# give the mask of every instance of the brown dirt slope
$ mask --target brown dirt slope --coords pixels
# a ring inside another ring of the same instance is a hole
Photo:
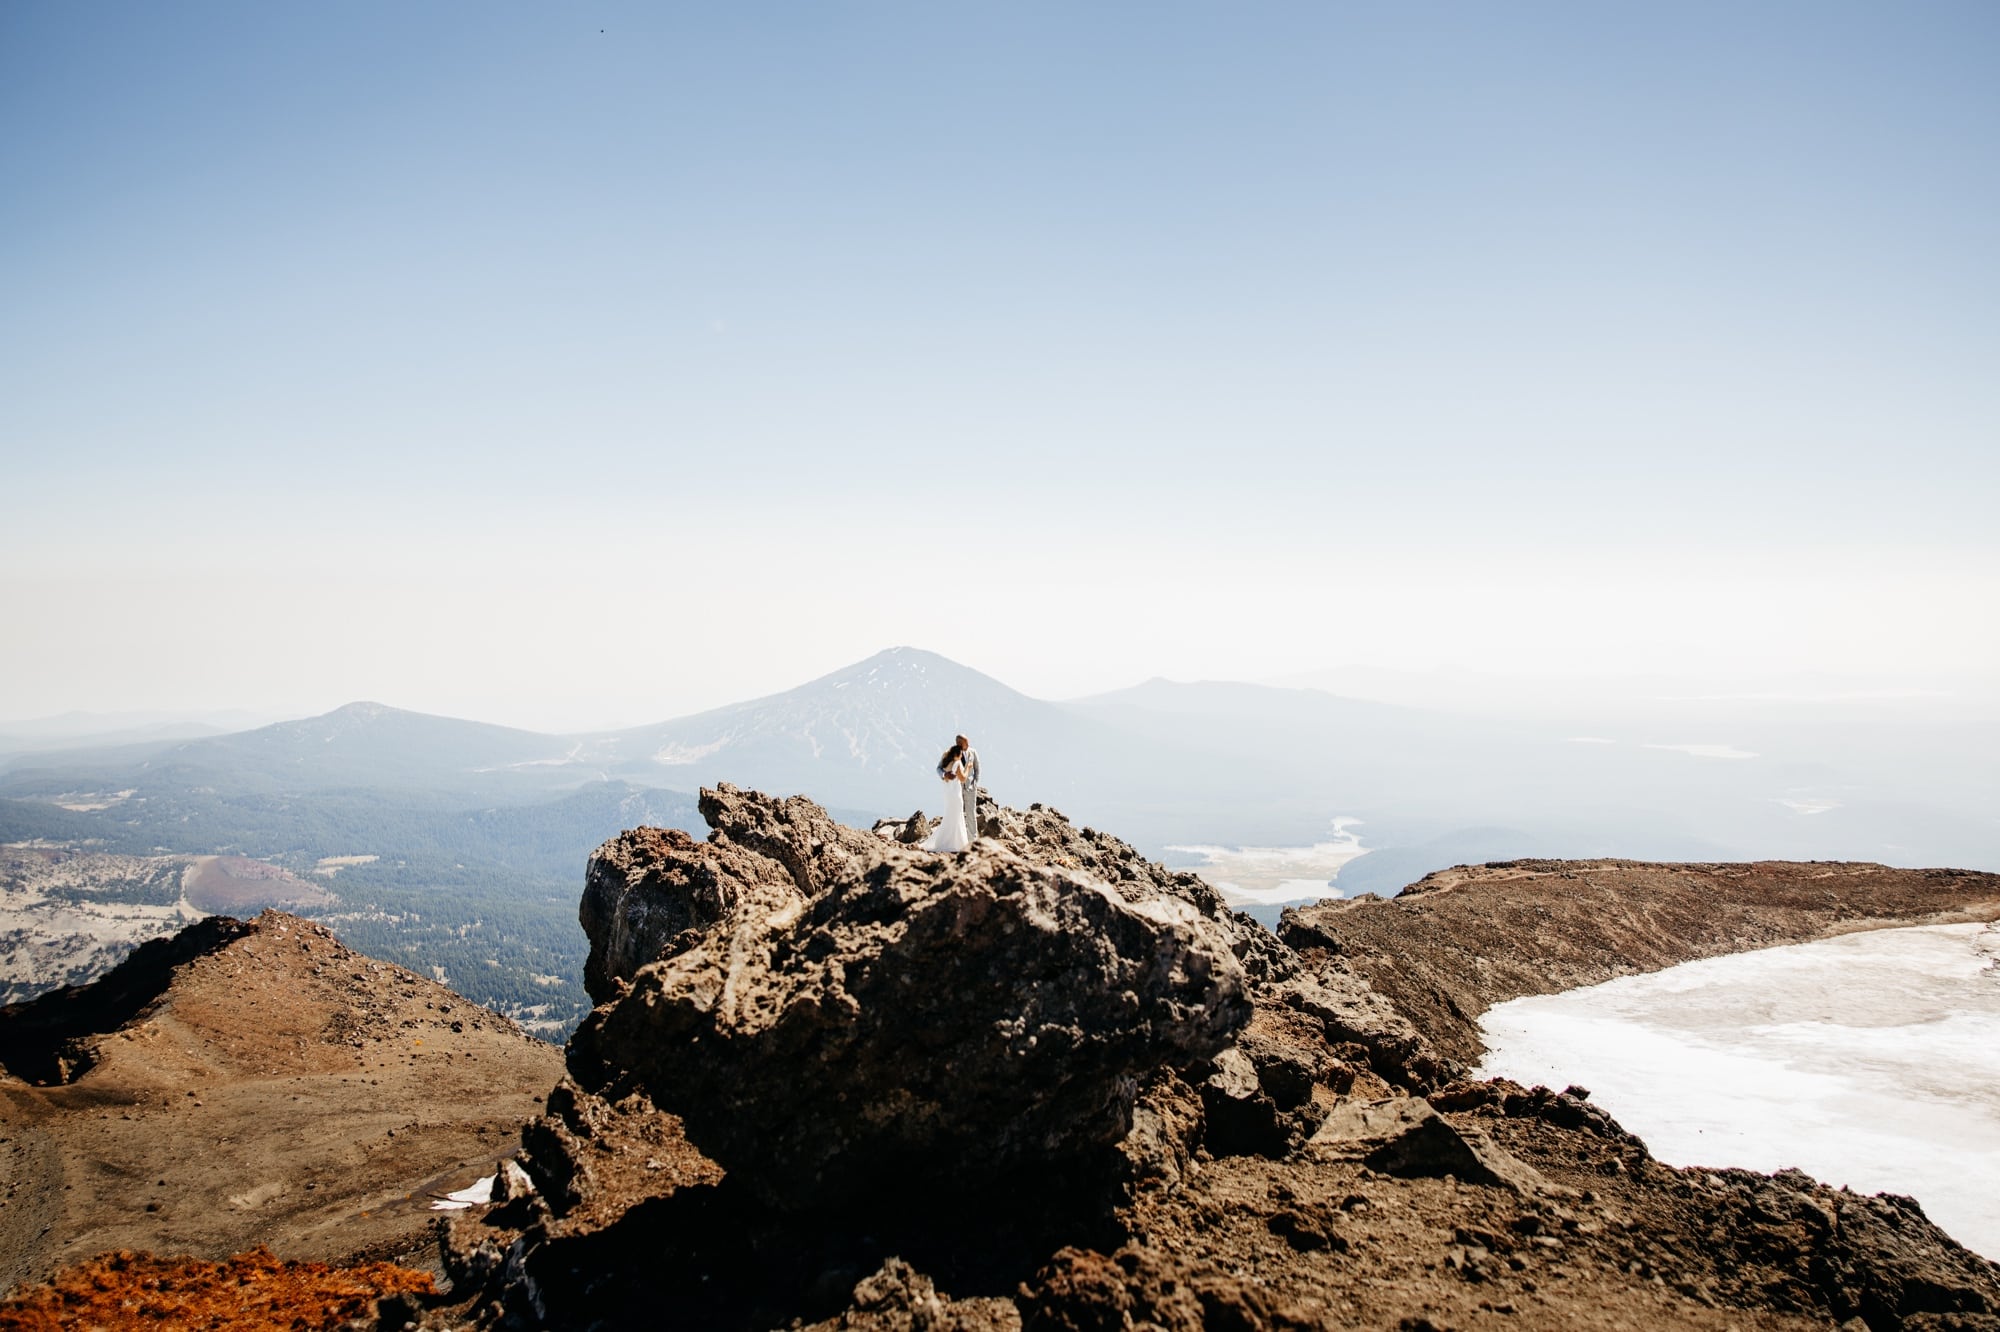
[[[248,923],[213,916],[170,940],[153,941],[93,984],[0,1011],[0,1292],[106,1250],[140,1249],[217,1258],[265,1243],[288,1259],[397,1254],[425,1242],[433,1195],[462,1187],[491,1170],[562,1071],[561,1053],[440,985],[350,951],[321,926],[271,910]]]
[[[1336,900],[1285,912],[1279,935],[1302,954],[1336,954],[1411,1020],[1445,1055],[1473,1062],[1483,1053],[1476,1022],[1487,1007],[1519,997],[1553,993],[1698,959],[1891,926],[2000,919],[2000,875],[1943,869],[1910,870],[1858,863],[1657,864],[1619,860],[1566,861],[1526,860],[1439,871],[1391,898]]]

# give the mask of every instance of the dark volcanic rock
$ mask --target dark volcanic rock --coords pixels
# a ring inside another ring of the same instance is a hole
[[[981,805],[982,835],[996,840],[1028,860],[1079,871],[1112,886],[1128,901],[1174,900],[1189,903],[1228,941],[1231,950],[1252,982],[1282,979],[1294,973],[1298,963],[1292,951],[1247,914],[1231,911],[1214,887],[1191,872],[1172,870],[1149,860],[1120,839],[1090,827],[1078,827],[1059,811],[1038,803],[1020,812],[986,802]]]
[[[877,820],[872,829],[874,833],[906,845],[914,845],[923,841],[938,821],[927,818],[921,810],[916,810],[909,818],[901,820]]]
[[[630,830],[600,847],[589,862],[579,916],[591,946],[585,967],[585,987],[598,1004],[613,998],[639,968],[671,951],[683,937],[721,921],[732,911],[757,902],[776,910],[798,897],[789,878],[771,874],[769,861],[731,846],[698,842],[677,829],[648,828]]]
[[[1545,1180],[1507,1153],[1481,1131],[1462,1129],[1445,1120],[1423,1097],[1402,1097],[1379,1101],[1349,1103],[1327,1118],[1311,1142],[1320,1152],[1364,1161],[1370,1168],[1387,1175],[1419,1177],[1450,1175],[1463,1182],[1510,1189],[1524,1194],[1544,1191]]]
[[[922,817],[848,829],[812,804],[724,788],[702,794],[708,840],[642,829],[608,843],[593,862],[584,910],[600,1007],[570,1045],[570,1075],[525,1133],[521,1163],[538,1188],[452,1224],[446,1246],[456,1305],[481,1326],[922,1329],[1284,1329],[1509,1326],[1976,1328],[2000,1325],[2000,1270],[1955,1245],[1904,1198],[1861,1198],[1796,1175],[1669,1169],[1584,1092],[1463,1079],[1461,1032],[1540,931],[1563,968],[1601,956],[1618,931],[1668,939],[1698,910],[1661,917],[1652,876],[1633,871],[1635,893],[1575,894],[1563,873],[1546,872],[1532,897],[1489,913],[1472,893],[1428,892],[1392,912],[1368,906],[1289,913],[1284,942],[1227,908],[1212,889],[1050,809],[980,806],[980,840],[960,856],[921,852]]]
[[[593,981],[602,988],[629,975],[629,990],[594,1014],[570,1044],[571,1072],[589,1090],[631,1082],[685,1121],[690,1139],[769,1205],[803,1208],[881,1194],[891,1181],[912,1189],[976,1186],[1071,1165],[1126,1135],[1139,1082],[1159,1066],[1194,1063],[1221,1050],[1250,1013],[1228,917],[1134,871],[1111,887],[1099,876],[1128,864],[1129,849],[1111,839],[1079,869],[1028,859],[998,841],[956,856],[927,853],[837,824],[803,797],[779,801],[726,786],[702,793],[702,810],[716,830],[708,842],[627,833],[593,862]],[[657,946],[668,955],[628,973],[631,962]]]
[[[1408,1019],[1361,978],[1353,974],[1340,959],[1334,958],[1312,975],[1296,975],[1267,988],[1267,998],[1316,1019],[1330,1043],[1359,1046],[1372,1070],[1393,1084],[1422,1090],[1446,1081],[1461,1071],[1460,1066],[1439,1054]]]

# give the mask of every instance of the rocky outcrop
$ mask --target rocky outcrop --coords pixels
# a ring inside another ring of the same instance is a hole
[[[454,1224],[446,1252],[460,1310],[488,1309],[482,1320],[583,1327],[662,1317],[717,1328],[1281,1328],[1517,1325],[1810,1326],[1859,1318],[1867,1327],[1979,1327],[2000,1315],[2000,1270],[1957,1247],[1904,1199],[1860,1199],[1800,1177],[1668,1169],[1584,1092],[1469,1081],[1449,1046],[1458,999],[1441,974],[1464,954],[1456,915],[1408,949],[1433,1001],[1405,1003],[1382,977],[1381,941],[1333,909],[1292,915],[1283,942],[1227,909],[1211,889],[1049,809],[981,806],[981,840],[957,857],[922,852],[923,815],[856,830],[834,823],[813,804],[724,788],[703,794],[708,840],[638,829],[605,846],[591,867],[592,987],[604,1001],[570,1047],[571,1075],[525,1133],[521,1159],[538,1190]],[[1541,927],[1573,940],[1603,925],[1543,900]]]
[[[1356,1101],[1345,1105],[1325,1120],[1311,1139],[1311,1149],[1330,1157],[1358,1160],[1381,1174],[1408,1177],[1450,1176],[1463,1182],[1505,1188],[1524,1195],[1549,1192],[1545,1179],[1499,1147],[1479,1129],[1463,1129],[1448,1122],[1424,1097],[1408,1096],[1373,1101]]]
[[[583,975],[587,992],[600,1005],[615,998],[641,968],[692,942],[695,935],[740,908],[778,911],[799,898],[789,878],[771,875],[766,859],[730,846],[698,842],[680,830],[647,827],[627,831],[598,849],[589,862],[579,916],[590,946]]]
[[[1665,937],[1681,906],[1647,887],[1596,895],[1555,888],[1497,911],[1297,912],[1282,943],[1228,910],[1209,888],[1051,810],[981,807],[981,840],[960,856],[921,851],[922,816],[848,829],[813,805],[724,787],[702,795],[709,838],[641,828],[608,842],[591,864],[584,907],[598,1009],[572,1044],[563,1078],[496,1173],[491,1203],[450,1221],[442,1247],[448,1295],[407,1294],[380,1307],[381,1324],[401,1329],[674,1326],[726,1329],[1100,1329],[1553,1327],[2000,1328],[2000,1269],[1957,1246],[1909,1199],[1837,1191],[1799,1174],[1670,1169],[1583,1090],[1467,1080],[1448,1043],[1493,976],[1536,973],[1502,946],[1490,971],[1476,967],[1494,917],[1553,939],[1546,973],[1589,966],[1601,939]],[[294,991],[331,981],[362,1002],[374,973],[279,918],[187,965],[250,980],[275,956]],[[449,999],[389,973],[400,1008],[360,1008],[323,1029],[336,1046],[367,1050],[379,1016],[429,1053]],[[296,1026],[268,986],[221,1004],[259,1068],[283,1063]],[[142,1012],[217,1010],[217,994],[175,982]],[[1388,922],[1415,920],[1404,974],[1386,979]],[[37,1096],[104,1094],[105,1067],[90,1067],[74,1087],[16,1089]]]
[[[620,987],[571,1041],[571,1073],[589,1090],[632,1084],[685,1121],[690,1139],[771,1206],[809,1207],[882,1194],[891,1180],[910,1190],[967,1189],[1074,1166],[1127,1134],[1138,1084],[1157,1067],[1192,1064],[1220,1051],[1250,1015],[1245,980],[1219,900],[1194,901],[1137,873],[1106,882],[1107,856],[1090,862],[1098,873],[1021,855],[1003,836],[948,857],[838,825],[803,797],[780,802],[725,786],[701,796],[710,840],[628,834],[599,854],[591,868],[594,985]],[[663,955],[633,970],[639,948]]]

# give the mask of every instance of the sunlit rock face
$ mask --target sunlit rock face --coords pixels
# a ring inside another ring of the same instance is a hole
[[[702,808],[717,833],[708,843],[667,837],[608,845],[592,874],[606,888],[584,914],[593,939],[593,985],[616,992],[571,1042],[571,1071],[588,1088],[630,1081],[685,1121],[689,1137],[743,1185],[786,1207],[815,1207],[902,1180],[910,1187],[982,1187],[1018,1173],[1056,1170],[1124,1137],[1141,1080],[1157,1067],[1192,1064],[1222,1050],[1250,1015],[1245,973],[1231,946],[1234,923],[1211,901],[1193,902],[1147,881],[1125,894],[1095,875],[1026,857],[990,838],[963,855],[938,855],[836,824],[803,797],[781,801],[726,787],[703,794]],[[665,954],[624,977],[644,936]]]

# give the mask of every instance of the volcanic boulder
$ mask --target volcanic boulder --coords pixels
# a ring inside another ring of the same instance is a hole
[[[593,984],[623,992],[594,1013],[570,1045],[571,1073],[590,1091],[636,1086],[685,1122],[690,1139],[769,1205],[799,1210],[884,1193],[885,1187],[974,1189],[1034,1179],[1094,1157],[1129,1131],[1138,1084],[1157,1067],[1193,1064],[1224,1049],[1251,1009],[1225,917],[1148,883],[1128,893],[1086,872],[1031,859],[990,838],[963,855],[937,855],[837,824],[803,797],[780,801],[725,786],[701,796],[710,840],[628,834],[599,852],[591,881],[606,888],[582,914],[593,941]],[[643,939],[656,942],[664,956],[624,975]]]

